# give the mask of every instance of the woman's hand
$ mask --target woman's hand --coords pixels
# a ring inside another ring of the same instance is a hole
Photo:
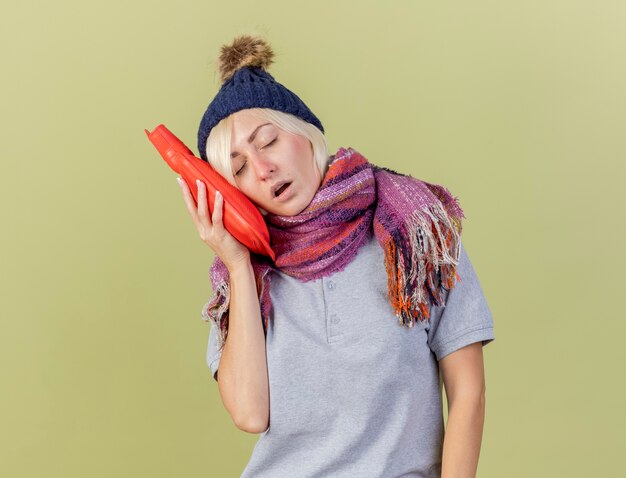
[[[219,257],[230,271],[237,267],[250,261],[250,250],[230,234],[223,225],[222,219],[223,215],[223,198],[219,190],[216,194],[212,219],[209,218],[205,184],[201,181],[197,180],[198,196],[198,205],[197,210],[189,187],[184,179],[177,178],[182,189],[186,206],[195,224],[201,238]]]

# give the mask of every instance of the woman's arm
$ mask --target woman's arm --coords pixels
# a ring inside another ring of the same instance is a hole
[[[476,476],[482,436],[485,412],[485,394],[486,390],[484,372],[482,342],[475,342],[445,356],[439,361],[439,365],[446,392],[448,404],[448,418],[445,431],[442,460],[442,478],[472,478]]]
[[[197,207],[188,185],[184,180],[178,178],[187,208],[203,242],[210,246],[228,268],[230,279],[229,329],[227,338],[222,351],[217,379],[221,398],[237,427],[251,433],[258,433],[267,429],[269,421],[269,392],[265,345],[265,340],[253,269],[250,260],[250,253],[246,246],[237,241],[225,228],[222,221],[223,211],[223,199],[220,193],[216,193],[213,213],[210,219],[205,184],[197,179],[198,200]]]
[[[230,414],[237,427],[250,433],[260,433],[268,429],[269,423],[269,391],[265,341],[260,309],[252,264],[248,261],[230,271],[230,302],[228,334],[223,348],[219,366],[218,379],[218,388],[225,407]]]

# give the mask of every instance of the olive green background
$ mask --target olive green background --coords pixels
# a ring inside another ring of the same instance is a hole
[[[262,33],[278,54],[269,72],[299,95],[323,122],[331,149],[352,146],[373,162],[450,188],[465,210],[464,239],[494,315],[496,340],[485,348],[487,410],[478,477],[566,477],[617,476],[624,472],[624,274],[624,177],[626,106],[626,3],[619,1],[414,1],[220,2],[76,1],[14,3],[3,8],[0,32],[2,54],[1,187],[0,475],[10,477],[235,477],[243,470],[258,436],[237,430],[224,408],[204,360],[209,327],[199,314],[210,293],[208,270],[214,254],[200,239],[187,211],[175,178],[142,132],[163,122],[196,152],[196,131],[202,113],[219,88],[214,62],[220,46],[241,33]]]

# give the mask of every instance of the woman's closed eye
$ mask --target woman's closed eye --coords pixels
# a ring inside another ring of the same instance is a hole
[[[242,166],[235,174],[235,176],[238,176],[244,169],[247,163],[247,162],[248,161],[244,162]],[[264,147],[265,148],[270,146],[274,144],[277,140],[277,138],[276,138],[273,140]]]

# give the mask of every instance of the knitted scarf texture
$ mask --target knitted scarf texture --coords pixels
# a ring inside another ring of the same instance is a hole
[[[416,320],[428,320],[430,305],[442,305],[444,290],[452,289],[458,276],[456,269],[460,255],[461,218],[465,217],[457,199],[446,188],[372,164],[352,147],[338,149],[317,192],[308,206],[296,216],[281,216],[268,213],[265,218],[276,260],[251,252],[251,261],[255,277],[264,329],[266,334],[271,310],[270,289],[272,272],[277,270],[305,282],[329,276],[344,269],[356,255],[360,247],[366,244],[370,227],[383,250],[388,281],[388,298],[400,325],[412,328]],[[230,299],[229,271],[216,254],[210,273],[213,295],[201,310],[203,319],[218,328],[218,346],[221,351],[227,337]]]

